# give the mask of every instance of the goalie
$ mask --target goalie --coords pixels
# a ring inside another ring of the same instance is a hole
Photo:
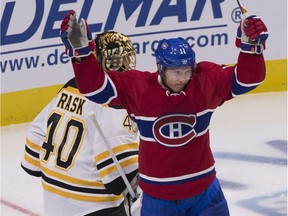
[[[85,215],[110,216],[126,216],[128,211],[124,204],[124,199],[128,192],[123,176],[127,178],[130,184],[137,185],[138,163],[138,136],[131,120],[124,109],[119,106],[113,108],[96,104],[87,100],[79,91],[74,77],[62,87],[56,96],[39,114],[28,126],[24,157],[21,164],[22,168],[29,174],[41,178],[44,191],[44,215],[49,216]],[[95,37],[95,42],[91,39],[89,48],[93,52],[92,57],[107,71],[112,70],[120,72],[135,68],[136,60],[136,53],[129,38],[119,32],[105,32]],[[114,163],[103,138],[88,115],[92,110],[109,143],[114,155],[119,160]],[[124,173],[122,177],[115,163],[119,163]],[[97,48],[94,50],[95,43]]]

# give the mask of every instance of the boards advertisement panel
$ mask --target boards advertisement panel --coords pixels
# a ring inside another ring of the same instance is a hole
[[[130,37],[137,52],[137,69],[147,71],[156,71],[154,52],[160,39],[176,37],[182,37],[188,40],[196,53],[196,61],[212,61],[221,64],[236,64],[239,51],[234,45],[236,33],[241,17],[241,13],[236,0],[136,0],[64,0],[27,0],[23,1],[17,0],[1,0],[1,59],[0,63],[1,73],[1,94],[51,86],[65,83],[69,79],[74,76],[70,61],[66,54],[59,35],[61,22],[66,13],[74,9],[79,17],[86,19],[93,36],[98,33],[111,30],[121,32]],[[270,0],[259,0],[247,1],[243,0],[249,14],[257,14],[266,24],[270,34],[267,43],[267,49],[265,53],[265,59],[272,62],[272,68],[279,70],[278,66],[273,64],[273,60],[282,62],[287,60],[287,20],[286,16],[287,2],[283,0],[277,0],[277,4]]]

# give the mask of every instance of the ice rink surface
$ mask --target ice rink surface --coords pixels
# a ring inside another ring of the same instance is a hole
[[[216,161],[216,171],[229,205],[231,216],[283,216],[287,215],[287,92],[279,92],[277,93],[267,93],[244,95],[225,103],[222,107],[215,111],[210,127],[211,145]],[[10,125],[1,128],[1,215],[6,216],[43,215],[42,203],[43,203],[41,183],[40,179],[30,176],[24,172],[20,166],[20,162],[23,155],[25,140],[25,130],[28,124]]]

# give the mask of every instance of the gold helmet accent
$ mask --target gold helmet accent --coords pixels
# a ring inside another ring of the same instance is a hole
[[[104,32],[96,35],[95,40],[95,49],[98,62],[100,63],[104,70],[109,71],[117,71],[121,72],[126,70],[135,69],[136,63],[136,52],[129,38],[121,33],[112,31],[108,32]]]

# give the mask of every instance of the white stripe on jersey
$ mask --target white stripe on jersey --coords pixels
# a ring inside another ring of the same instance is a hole
[[[164,178],[160,178],[148,176],[140,173],[140,178],[142,178],[149,181],[165,183],[171,182],[169,183],[176,181],[174,182],[179,181],[185,180],[191,178],[192,178],[203,175],[204,174],[208,173],[215,169],[215,167],[214,165],[204,170],[203,170],[199,172],[186,175],[174,177]]]

